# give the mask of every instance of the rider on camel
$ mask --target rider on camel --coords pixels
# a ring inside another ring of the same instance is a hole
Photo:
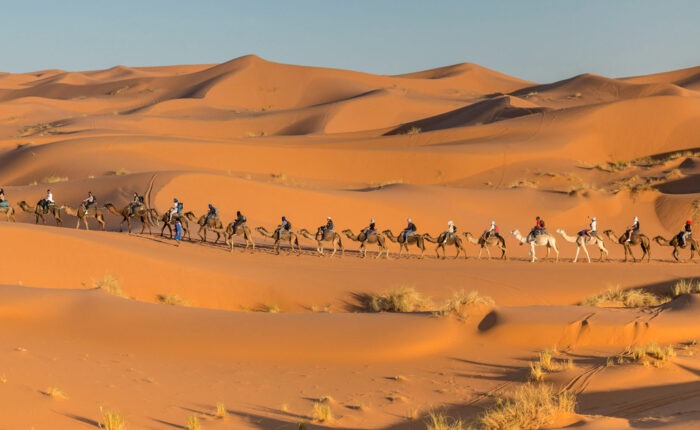
[[[678,236],[680,244],[681,247],[685,247],[687,238],[691,236],[692,234],[691,226],[691,222],[692,221],[688,220],[681,231]]]
[[[93,195],[91,191],[88,192],[88,197],[82,201],[81,205],[83,209],[85,214],[87,215],[89,207],[95,203],[96,199],[94,195]]]
[[[408,224],[406,228],[403,230],[401,234],[402,234],[404,238],[404,242],[407,242],[408,240],[409,235],[413,235],[417,230],[417,228],[410,218],[407,219]]]
[[[233,233],[236,234],[238,228],[246,224],[247,218],[239,211],[237,211],[237,216],[233,224]]]
[[[635,216],[633,222],[632,226],[629,227],[626,232],[627,237],[626,242],[630,242],[633,234],[639,234],[640,230],[640,225],[639,220],[637,216]]]
[[[448,228],[447,233],[443,241],[443,244],[446,244],[448,239],[456,236],[457,229],[452,220],[451,220],[449,221],[448,222]]]
[[[368,239],[371,234],[376,233],[376,229],[375,220],[374,218],[371,218],[370,223],[366,228],[361,231],[361,233],[365,233],[365,241]]]

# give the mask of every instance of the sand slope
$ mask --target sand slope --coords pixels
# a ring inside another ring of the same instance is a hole
[[[427,413],[435,407],[471,422],[500,395],[524,383],[539,352],[556,346],[555,363],[572,363],[547,373],[544,381],[577,394],[577,413],[558,417],[549,427],[606,428],[696,428],[699,364],[694,340],[700,338],[698,295],[683,295],[664,305],[631,309],[578,306],[583,299],[615,286],[666,295],[679,279],[698,278],[698,257],[683,249],[676,263],[670,249],[652,242],[650,263],[623,263],[623,246],[605,237],[609,260],[600,262],[597,246],[587,246],[593,262],[571,262],[577,248],[555,230],[576,234],[596,215],[599,228],[620,235],[637,215],[647,236],[673,237],[687,220],[700,223],[700,91],[697,67],[645,76],[614,78],[585,74],[550,83],[529,82],[469,63],[392,76],[275,63],[252,55],[217,64],[147,67],[120,66],[92,71],[49,70],[0,76],[0,186],[17,211],[15,224],[0,213],[0,321],[0,428],[68,429],[97,427],[100,407],[121,410],[131,428],[180,429],[192,413],[203,421],[203,428],[298,428],[298,422],[309,422],[309,427],[423,429]],[[356,234],[374,218],[380,231],[399,233],[410,216],[421,232],[437,237],[452,219],[460,232],[479,236],[493,219],[506,239],[508,261],[476,259],[480,247],[465,242],[468,259],[438,259],[435,243],[409,248],[410,258],[397,259],[399,244],[388,242],[392,259],[374,259],[378,247],[371,245],[368,259],[359,258],[358,244],[343,235],[344,257],[318,257],[315,241],[301,237],[299,256],[283,247],[280,256],[255,227],[273,230],[283,216],[312,233],[332,215],[338,231],[349,228]],[[147,204],[162,214],[177,196],[198,218],[214,203],[225,225],[241,210],[247,217],[257,249],[245,253],[240,236],[233,251],[209,231],[207,244],[200,242],[196,222],[189,222],[191,238],[178,246],[155,225],[150,235],[134,220],[133,233],[119,232],[121,218],[107,212],[105,232],[90,218],[90,231],[76,230],[77,217],[65,214],[65,207],[77,208],[89,189],[96,194],[100,211],[107,202],[123,209],[136,191],[145,195]],[[418,313],[361,313],[363,298],[401,287],[412,287],[426,298]],[[529,263],[528,246],[520,246],[509,231],[529,232],[537,215],[543,217],[557,241],[560,259]],[[23,200],[33,207],[49,187],[62,208],[62,227],[51,216],[43,226],[16,205]],[[437,313],[458,292],[478,291],[496,303],[470,308],[463,320]],[[675,347],[676,355],[663,362],[631,362],[631,348],[652,342]],[[313,423],[312,404],[327,395],[334,422]],[[116,279],[124,298],[94,288],[109,277]],[[229,417],[223,421],[214,416],[217,401],[225,403]],[[182,306],[162,305],[165,296],[180,298]],[[52,386],[64,395],[47,395]]]

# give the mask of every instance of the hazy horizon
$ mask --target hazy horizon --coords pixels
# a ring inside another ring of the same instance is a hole
[[[213,1],[203,6],[180,1],[168,2],[157,0],[142,4],[132,1],[104,5],[81,0],[67,5],[48,3],[40,5],[11,4],[0,18],[0,35],[6,41],[0,61],[0,71],[16,73],[58,68],[71,71],[104,69],[119,65],[134,67],[220,63],[251,53],[273,62],[346,69],[378,74],[400,74],[465,62],[475,63],[519,78],[537,82],[554,81],[582,73],[593,73],[614,77],[654,73],[700,65],[700,50],[695,46],[700,37],[700,26],[694,25],[693,18],[700,15],[700,2],[677,0],[659,4],[648,1],[539,2],[533,3],[510,1],[492,3],[445,1],[433,6],[415,1],[355,2],[344,4],[314,0],[300,4],[264,2],[248,3]]]

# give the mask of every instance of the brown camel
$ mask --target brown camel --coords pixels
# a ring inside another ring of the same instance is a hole
[[[485,248],[489,260],[491,257],[489,247],[495,247],[501,251],[501,255],[499,258],[507,260],[506,251],[506,244],[504,239],[499,237],[495,235],[490,235],[486,238],[482,235],[477,239],[469,232],[462,233],[468,242],[480,246],[478,257],[479,260],[482,252]]]
[[[8,206],[4,207],[0,207],[0,214],[6,214],[7,218],[8,223],[9,221],[16,222],[15,217],[15,210],[11,205],[10,207],[8,202]]]
[[[194,212],[189,211],[183,214],[174,214],[171,218],[168,212],[164,213],[160,218],[160,220],[163,224],[160,235],[164,237],[164,231],[167,227],[171,240],[173,237],[173,232],[174,226],[176,221],[179,220],[181,224],[183,232],[183,238],[186,236],[188,240],[191,240],[188,217],[195,218]]]
[[[49,205],[48,209],[41,205],[33,206],[28,205],[25,201],[19,201],[18,206],[25,212],[35,213],[35,222],[37,225],[41,218],[42,223],[46,225],[45,215],[52,215],[55,219],[58,226],[62,224],[61,214],[60,214],[62,207],[56,206],[55,204]]]
[[[128,227],[128,232],[131,233],[131,218],[137,218],[141,221],[142,229],[140,234],[143,234],[146,227],[148,228],[149,234],[151,234],[151,219],[155,220],[156,227],[158,224],[158,214],[156,210],[152,208],[146,208],[143,206],[136,208],[132,213],[130,209],[130,205],[125,206],[121,211],[118,211],[114,205],[110,203],[106,203],[105,208],[112,213],[123,218],[120,222],[119,231],[123,231],[123,223],[126,222]]]
[[[346,229],[341,232],[352,241],[360,242],[360,250],[362,258],[365,258],[367,250],[366,244],[377,244],[379,248],[379,251],[375,258],[379,258],[384,252],[385,258],[389,258],[389,249],[386,245],[386,238],[380,233],[376,232],[368,236],[367,238],[366,231],[362,231],[356,236],[350,229]]]
[[[627,242],[627,235],[626,233],[618,237],[612,230],[605,230],[604,233],[611,241],[616,242],[624,247],[625,255],[624,261],[628,262],[628,254],[632,256],[633,259],[636,263],[637,259],[632,252],[631,246],[639,245],[644,253],[641,258],[642,262],[647,255],[647,262],[649,262],[651,253],[650,250],[650,241],[648,237],[641,233],[636,234],[632,234],[630,242]]]
[[[223,233],[225,233],[222,221],[219,219],[210,217],[207,222],[207,215],[201,215],[197,220],[197,224],[199,225],[199,229],[198,234],[203,242],[206,242],[207,230],[211,231],[217,234],[217,238],[213,243],[217,243],[220,239]],[[191,220],[194,221],[194,214],[190,212],[187,212],[193,215],[187,217]]]
[[[249,246],[252,245],[252,253],[255,249],[255,243],[253,240],[251,231],[247,225],[243,224],[237,226],[235,233],[233,228],[234,222],[228,224],[225,230],[225,240],[230,246],[230,251],[233,252],[234,246],[234,241],[233,243],[234,236],[243,236],[246,244],[245,250],[248,250]]]
[[[457,251],[457,252],[454,258],[457,259],[461,251],[464,255],[465,260],[467,256],[466,250],[460,237],[456,235],[449,235],[447,230],[439,235],[437,239],[433,238],[430,234],[425,234],[424,237],[426,241],[433,243],[438,243],[435,251],[438,258],[440,258],[439,250],[442,249],[442,259],[446,258],[446,251],[445,249],[447,245],[454,245]]]
[[[673,248],[672,254],[675,260],[679,262],[679,249],[684,249],[688,247],[690,248],[690,261],[692,261],[694,257],[695,252],[700,252],[700,247],[698,241],[694,237],[690,236],[686,238],[685,242],[681,247],[678,235],[674,236],[670,241],[659,235],[654,238],[657,243],[662,246],[672,246]]]
[[[332,257],[336,254],[338,246],[340,248],[342,257],[344,254],[344,248],[342,242],[341,235],[333,231],[328,231],[324,233],[320,228],[317,232],[313,237],[307,229],[303,229],[298,232],[298,234],[308,239],[317,241],[317,250],[322,257],[324,254],[324,249],[323,242],[331,242],[333,249],[331,256]]]
[[[419,258],[423,258],[425,250],[425,240],[424,235],[416,234],[410,234],[406,237],[402,232],[398,237],[394,236],[391,230],[386,230],[382,232],[389,240],[395,243],[399,243],[400,247],[399,254],[399,258],[400,258],[404,249],[406,250],[408,259],[410,256],[410,252],[407,245],[414,244],[421,250],[421,254]]]
[[[64,206],[66,214],[72,216],[76,216],[77,220],[76,229],[79,229],[81,221],[84,223],[86,230],[89,230],[88,222],[88,218],[94,218],[97,220],[100,230],[105,230],[105,225],[104,214],[102,210],[96,207],[90,207],[86,214],[85,208],[81,205],[78,209],[74,209],[68,206]]]
[[[264,227],[256,227],[255,231],[257,231],[262,235],[266,237],[274,239],[274,249],[277,255],[279,254],[280,244],[281,241],[285,241],[289,243],[292,251],[294,251],[295,244],[297,249],[297,254],[300,254],[300,247],[297,234],[290,231],[277,229],[271,233],[267,231]]]

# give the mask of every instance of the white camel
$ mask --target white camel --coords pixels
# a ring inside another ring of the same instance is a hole
[[[598,246],[600,253],[599,261],[602,261],[604,257],[608,258],[608,250],[604,246],[603,240],[597,236],[591,236],[590,238],[584,235],[568,236],[564,229],[557,229],[557,231],[566,241],[577,244],[576,255],[572,262],[576,263],[581,249],[585,252],[589,264],[591,261],[589,253],[586,247],[586,242]]]
[[[523,237],[517,229],[510,232],[521,244],[529,244],[530,248],[529,255],[532,257],[531,262],[535,262],[537,258],[535,254],[535,246],[546,246],[547,250],[546,258],[548,258],[550,249],[551,248],[555,251],[556,255],[555,261],[558,261],[559,252],[556,246],[556,241],[555,237],[548,233],[544,233],[536,235],[531,239],[528,237]]]

